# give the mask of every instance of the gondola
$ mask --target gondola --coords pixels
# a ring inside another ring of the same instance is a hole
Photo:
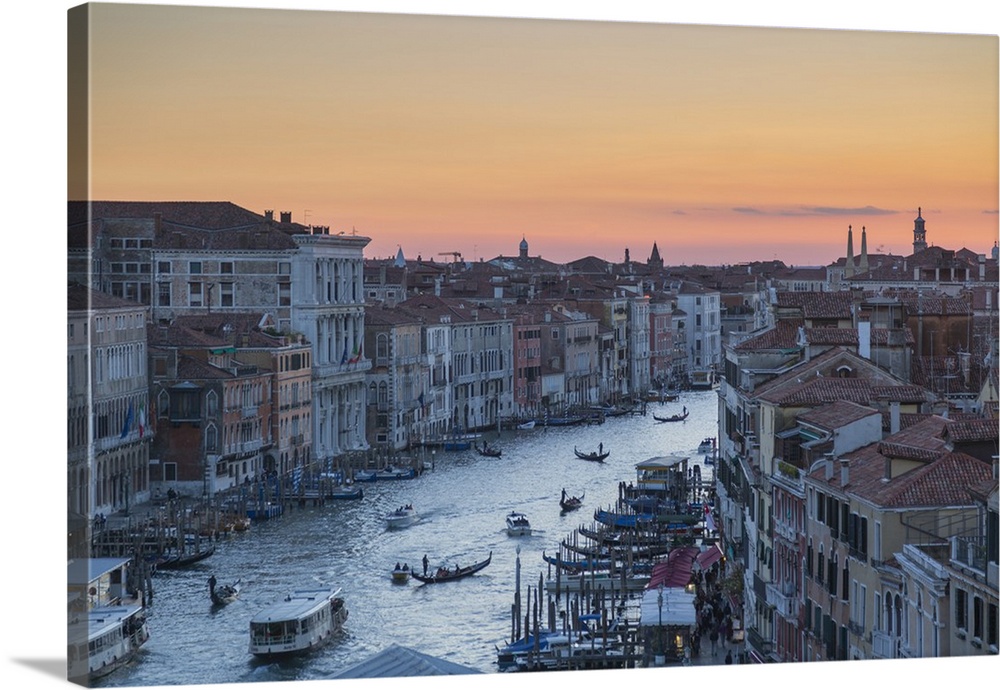
[[[492,550],[486,560],[465,567],[448,569],[443,567],[438,569],[434,573],[425,575],[412,571],[410,576],[426,584],[440,583],[460,579],[471,575],[481,570],[490,564],[492,556]]]
[[[237,598],[241,588],[241,581],[238,580],[232,584],[228,585],[217,586],[217,580],[213,574],[208,580],[210,596],[213,604],[220,606],[230,603]]]
[[[581,507],[585,492],[578,497],[572,496],[568,497],[564,488],[561,495],[560,504],[562,511],[570,511],[575,510]]]
[[[660,417],[652,414],[654,420],[658,422],[677,422],[684,421],[689,416],[689,412],[686,411],[682,414],[676,414],[669,417]]]
[[[498,448],[493,448],[487,445],[484,440],[483,446],[480,448],[479,446],[475,446],[475,449],[479,455],[486,457],[501,457],[502,453],[502,450]]]
[[[584,453],[580,451],[574,446],[574,452],[578,458],[590,461],[602,462],[610,455],[610,451],[604,452],[598,452]]]

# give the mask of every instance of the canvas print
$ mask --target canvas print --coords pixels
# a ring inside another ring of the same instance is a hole
[[[709,667],[993,656],[998,654],[998,36],[90,3],[69,10],[67,675],[80,686],[117,687],[559,672]]]

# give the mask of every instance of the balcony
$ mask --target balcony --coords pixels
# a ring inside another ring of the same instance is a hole
[[[850,619],[847,626],[851,634],[860,637],[864,636],[864,625],[852,619]]]
[[[290,444],[294,446],[300,446],[303,444],[304,436],[303,434],[298,434],[290,437]]]
[[[758,652],[762,656],[769,656],[773,648],[773,642],[765,639],[755,628],[748,628],[746,639],[751,648]]]
[[[985,576],[987,568],[986,541],[984,536],[978,537],[952,537],[951,561],[972,569]]]
[[[778,537],[783,539],[791,543],[798,543],[799,535],[795,528],[791,525],[782,521],[775,521],[774,526],[774,534]]]
[[[776,612],[783,618],[790,621],[798,621],[800,603],[796,586],[793,582],[780,583],[782,584],[769,583],[766,587],[766,591],[767,601],[775,606]]]
[[[877,659],[892,659],[901,658],[901,641],[899,637],[880,631],[872,631],[872,641],[873,657]]]
[[[250,418],[254,418],[258,416],[258,408],[255,406],[244,406],[242,409],[242,418],[246,419]]]

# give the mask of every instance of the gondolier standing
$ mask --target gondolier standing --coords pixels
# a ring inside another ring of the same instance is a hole
[[[428,566],[429,562],[426,553],[423,557],[422,561],[423,569],[423,573],[426,577],[427,573]]]

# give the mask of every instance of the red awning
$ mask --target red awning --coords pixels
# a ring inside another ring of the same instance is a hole
[[[655,589],[662,584],[664,588],[679,587],[684,587],[691,581],[693,565],[700,551],[697,547],[683,547],[672,550],[665,561],[654,565],[649,583],[645,589]]]
[[[707,570],[724,556],[717,544],[713,544],[709,549],[700,553],[697,557],[697,562],[703,571]]]

